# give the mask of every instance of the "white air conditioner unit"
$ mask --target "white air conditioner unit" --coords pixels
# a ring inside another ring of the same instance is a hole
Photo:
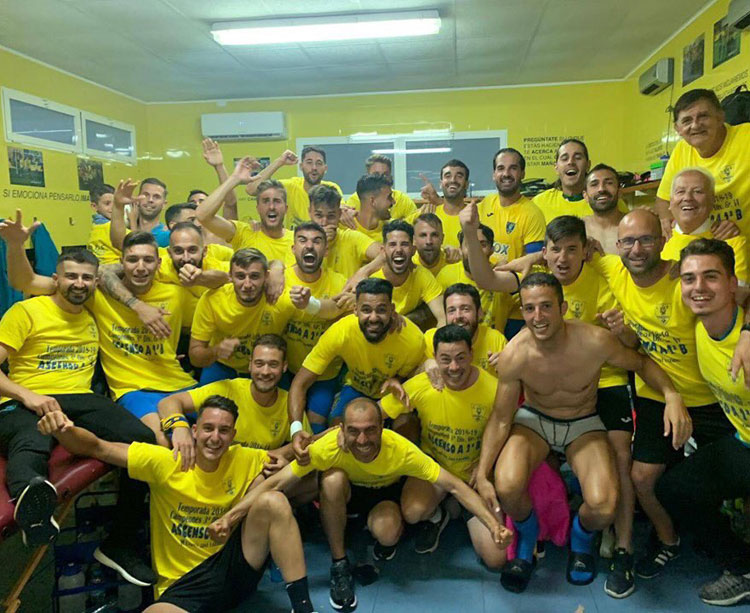
[[[207,114],[201,115],[201,125],[202,135],[219,141],[242,140],[283,140],[287,138],[284,112],[245,112],[243,113],[229,113]]]
[[[745,29],[750,27],[750,0],[732,0],[729,5],[727,17],[726,19],[727,23],[737,29]]]
[[[673,58],[663,58],[642,74],[639,79],[639,89],[642,94],[647,95],[654,95],[662,91],[673,83],[674,67],[674,62]]]

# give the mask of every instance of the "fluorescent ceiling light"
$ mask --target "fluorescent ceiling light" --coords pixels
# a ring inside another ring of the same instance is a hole
[[[410,154],[445,153],[451,152],[453,148],[447,147],[434,147],[432,148],[408,149],[397,149],[393,148],[387,149],[373,149],[372,154],[393,154],[397,153]]]
[[[221,45],[250,45],[285,44],[320,41],[324,42],[359,39],[378,39],[421,36],[437,34],[440,30],[441,20],[437,11],[432,10],[374,14],[276,19],[236,22],[221,22],[212,25],[211,32],[215,40]]]

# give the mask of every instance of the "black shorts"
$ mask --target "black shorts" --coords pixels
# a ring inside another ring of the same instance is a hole
[[[392,484],[384,487],[374,488],[354,485],[350,484],[350,499],[347,505],[347,514],[366,517],[373,508],[382,501],[392,501],[400,505],[401,494],[405,480],[406,479],[402,478]]]
[[[257,586],[263,575],[264,567],[257,571],[248,564],[242,552],[241,526],[234,531],[222,549],[205,560],[174,583],[164,592],[157,602],[172,604],[191,613],[219,613],[231,610],[256,591]]]
[[[634,429],[631,397],[629,387],[625,385],[603,388],[599,388],[597,395],[597,403],[596,407],[600,418],[608,431],[624,431],[632,433]]]
[[[674,450],[671,443],[672,437],[664,437],[664,403],[645,398],[636,398],[635,404],[636,416],[636,423],[633,447],[633,460],[645,463],[671,465],[684,457],[683,449]],[[709,405],[687,408],[693,422],[693,438],[699,448],[733,431],[732,426],[718,403]]]

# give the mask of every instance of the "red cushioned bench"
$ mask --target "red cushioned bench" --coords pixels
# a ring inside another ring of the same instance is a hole
[[[94,459],[74,457],[60,446],[56,446],[52,452],[49,463],[49,479],[57,488],[59,504],[63,505],[63,509],[58,511],[57,518],[60,524],[70,509],[77,495],[98,479],[110,471],[112,467]],[[11,501],[5,482],[6,459],[0,456],[0,544],[18,530],[13,518],[15,506]],[[47,546],[42,546],[37,549],[4,603],[6,613],[12,613],[20,607],[20,594],[46,552]]]

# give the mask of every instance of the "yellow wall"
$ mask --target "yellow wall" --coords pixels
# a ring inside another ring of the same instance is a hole
[[[37,218],[45,223],[58,246],[86,243],[91,223],[91,212],[87,192],[78,190],[77,158],[75,154],[5,142],[2,120],[0,115],[0,158],[3,162],[0,172],[0,217],[12,216],[16,208],[22,209],[25,221]],[[146,126],[146,105],[66,74],[0,49],[0,85],[134,125],[136,129],[136,142],[139,152],[148,149],[148,136]],[[7,158],[7,146],[42,150],[45,174],[45,188],[10,185]],[[138,176],[148,170],[147,163],[140,163],[134,167],[121,163],[102,160],[104,181],[113,184],[123,176]]]
[[[682,93],[682,49],[701,33],[705,33],[705,75],[687,87],[718,87],[722,97],[740,82],[750,82],[750,34],[743,32],[741,54],[715,69],[711,68],[713,23],[725,14],[729,0],[720,0],[635,71],[632,78],[624,81],[552,86],[458,91],[246,101],[146,105],[4,51],[0,50],[0,84],[136,125],[139,164],[135,167],[104,161],[104,180],[115,185],[120,178],[160,176],[169,186],[169,202],[180,202],[191,188],[210,189],[217,184],[214,172],[201,158],[200,114],[207,113],[280,110],[287,114],[288,141],[233,143],[222,144],[228,169],[234,158],[247,154],[274,158],[287,148],[295,149],[295,139],[302,137],[345,136],[356,132],[407,133],[417,130],[449,128],[454,131],[508,129],[509,144],[527,153],[536,146],[525,143],[524,138],[583,136],[588,145],[593,163],[604,161],[622,170],[643,171],[662,152],[658,143],[668,135],[666,107]],[[4,197],[1,215],[9,215],[16,206],[48,223],[59,245],[85,242],[88,232],[90,212],[87,202],[68,200],[34,200]],[[43,150],[47,187],[38,191],[79,197],[75,155]],[[638,93],[638,75],[657,59],[666,56],[675,57],[675,87],[652,97]],[[552,167],[530,163],[526,177],[554,178]],[[252,213],[248,197],[238,190],[241,217]],[[7,170],[0,173],[0,194],[10,188]],[[280,170],[279,177],[295,175],[293,167]],[[486,168],[472,169],[476,173],[489,172],[489,160]],[[331,167],[328,178],[336,180],[336,169]],[[5,156],[6,144],[1,144],[0,155]]]
[[[720,99],[729,94],[741,83],[750,84],[750,31],[744,30],[742,34],[740,54],[713,69],[713,24],[726,15],[729,0],[721,0],[710,7],[688,26],[635,70],[633,77],[625,83],[625,94],[624,149],[622,153],[623,169],[644,169],[664,152],[669,132],[669,152],[678,139],[673,129],[671,115],[666,110],[684,91],[697,88],[715,89]],[[638,92],[638,77],[658,60],[665,57],[673,57],[675,61],[675,83],[673,88],[668,88],[654,96],[644,96]],[[704,34],[704,75],[682,88],[683,48],[693,42],[700,34]]]

